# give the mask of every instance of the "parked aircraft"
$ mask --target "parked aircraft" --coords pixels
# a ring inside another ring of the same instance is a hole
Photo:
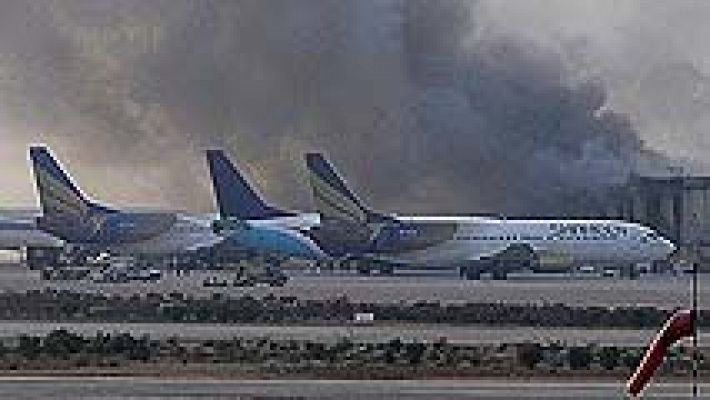
[[[555,219],[510,219],[475,216],[409,216],[387,215],[373,211],[351,190],[329,161],[320,152],[305,155],[316,207],[321,214],[321,225],[313,234],[321,247],[339,254],[383,260],[393,265],[459,267],[462,277],[477,280],[482,272],[490,272],[494,279],[505,279],[507,273],[515,269],[540,267],[547,262],[561,262],[579,265],[625,265],[633,272],[632,266],[666,259],[675,249],[673,244],[650,228],[634,223],[619,220]],[[321,242],[331,242],[329,247]]]
[[[303,232],[318,224],[318,215],[285,211],[266,203],[253,189],[235,166],[231,163],[222,150],[207,150],[206,156],[212,180],[215,197],[220,216],[214,225],[223,229],[223,235],[238,246],[243,243],[254,243],[254,247],[261,248],[270,254],[310,259],[324,259],[325,253],[307,236]]]
[[[227,241],[244,249],[260,252],[272,251],[295,256],[320,255],[312,243],[288,230],[276,227],[264,226],[240,219],[216,220],[213,214],[194,215],[172,212],[154,212],[121,210],[98,203],[83,193],[44,146],[32,146],[30,152],[42,214],[37,220],[39,228],[63,240],[68,244],[126,254],[178,254],[210,247]]]

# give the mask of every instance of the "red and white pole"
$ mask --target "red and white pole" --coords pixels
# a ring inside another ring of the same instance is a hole
[[[637,369],[627,383],[627,389],[628,393],[635,397],[640,394],[650,381],[654,373],[663,361],[668,349],[678,341],[686,337],[694,336],[695,330],[695,312],[692,310],[679,310],[671,316],[651,343]]]

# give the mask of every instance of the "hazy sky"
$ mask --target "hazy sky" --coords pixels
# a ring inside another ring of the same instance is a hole
[[[309,207],[309,196],[301,160],[303,151],[325,150],[375,208],[415,212],[472,212],[549,213],[566,204],[597,209],[605,197],[599,194],[648,163],[659,169],[667,163],[704,162],[710,146],[705,130],[710,123],[709,50],[704,42],[710,32],[710,3],[703,1],[575,1],[557,0],[499,1],[356,0],[232,1],[144,0],[22,1],[0,2],[0,205],[33,205],[35,200],[26,158],[28,143],[49,143],[86,191],[107,202],[210,211],[212,200],[202,150],[207,147],[226,147],[266,195],[285,207]]]
[[[610,107],[628,113],[644,139],[648,144],[672,156],[704,161],[710,149],[710,140],[705,133],[710,122],[710,88],[708,78],[710,70],[710,52],[706,39],[710,33],[710,26],[706,22],[710,14],[710,3],[703,1],[622,1],[604,0],[576,1],[552,0],[533,0],[524,2],[508,1],[481,2],[481,20],[497,29],[502,29],[557,49],[563,54],[569,67],[579,73],[602,79],[609,92]]]

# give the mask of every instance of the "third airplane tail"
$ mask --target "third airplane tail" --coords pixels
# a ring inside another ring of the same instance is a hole
[[[317,210],[322,214],[323,218],[341,220],[359,224],[365,224],[384,221],[387,217],[373,211],[363,203],[361,199],[348,187],[345,181],[338,173],[330,162],[320,153],[308,153],[305,157]]]

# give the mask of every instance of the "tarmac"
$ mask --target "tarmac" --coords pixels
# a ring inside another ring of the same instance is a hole
[[[45,378],[12,377],[0,379],[0,399],[38,399],[42,398],[61,399],[230,399],[461,399],[574,399],[578,400],[595,399],[625,399],[624,382],[610,381],[570,381],[557,379],[536,381],[474,380],[337,381],[319,380],[206,380],[135,378]],[[644,394],[644,398],[665,399],[690,398],[691,386],[687,383],[653,383]],[[700,388],[700,398],[710,398],[710,384],[704,382]]]
[[[500,302],[521,304],[536,303],[561,303],[574,306],[653,306],[669,309],[688,306],[690,302],[690,276],[646,275],[637,280],[610,277],[580,276],[544,274],[517,274],[504,281],[485,280],[477,281],[461,280],[457,274],[449,272],[424,273],[420,272],[400,273],[393,276],[365,276],[349,273],[327,273],[321,274],[297,272],[290,272],[291,278],[284,287],[204,287],[203,282],[206,278],[214,276],[232,281],[234,274],[209,272],[194,272],[187,276],[178,276],[170,272],[158,282],[96,283],[87,280],[75,281],[41,281],[38,273],[17,265],[0,266],[0,291],[24,291],[30,289],[53,289],[127,295],[154,292],[179,292],[195,296],[209,296],[216,292],[237,296],[247,295],[259,297],[272,293],[277,296],[295,296],[302,299],[329,299],[345,296],[353,302],[392,303],[422,301],[438,301],[442,303],[462,303],[467,302],[490,303]],[[699,279],[699,307],[710,308],[710,274],[700,274]]]

